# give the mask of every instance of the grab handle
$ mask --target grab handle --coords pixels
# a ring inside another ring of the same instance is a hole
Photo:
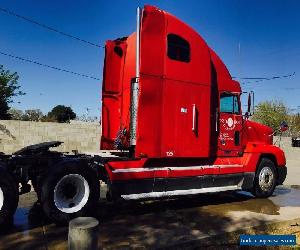
[[[193,112],[192,116],[193,114],[192,121],[192,131],[194,132],[196,129],[196,124],[195,126],[196,118],[196,106],[197,105],[193,104]]]

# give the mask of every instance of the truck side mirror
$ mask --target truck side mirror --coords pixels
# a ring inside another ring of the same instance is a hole
[[[248,100],[247,113],[250,114],[251,110],[251,95],[249,92],[248,96]]]
[[[254,114],[254,92],[252,91],[250,91],[248,95],[247,106],[247,110],[246,114],[245,114],[247,118],[252,115]]]

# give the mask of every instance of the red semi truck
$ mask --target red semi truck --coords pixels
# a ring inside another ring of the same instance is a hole
[[[196,31],[169,13],[152,6],[145,6],[142,10],[138,9],[137,16],[137,31],[129,36],[106,42],[103,76],[102,103],[102,128],[101,149],[111,153],[90,155],[82,154],[63,154],[48,149],[57,146],[62,142],[49,142],[27,147],[11,155],[2,155],[0,167],[0,223],[7,223],[15,211],[18,201],[18,194],[30,191],[29,181],[31,181],[43,209],[48,217],[57,223],[65,223],[74,217],[93,214],[99,198],[99,179],[107,183],[107,198],[114,201],[122,199],[148,199],[213,192],[240,190],[250,191],[255,197],[268,197],[272,194],[276,186],[284,182],[287,172],[284,152],[273,144],[273,132],[271,128],[249,120],[252,99],[249,95],[247,115],[242,115],[240,98],[242,93],[239,83],[232,78],[224,63]]]

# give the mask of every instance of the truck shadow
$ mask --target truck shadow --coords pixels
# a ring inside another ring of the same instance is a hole
[[[97,217],[102,221],[109,221],[112,219],[121,215],[141,215],[151,213],[156,213],[185,210],[190,209],[199,209],[203,210],[208,209],[216,211],[219,213],[225,213],[231,211],[248,211],[265,214],[274,215],[279,214],[279,207],[273,203],[271,199],[257,199],[245,192],[240,193],[236,192],[225,192],[221,194],[204,194],[185,197],[181,197],[170,199],[166,199],[150,201],[124,201],[117,203],[108,203],[100,200],[98,213]]]
[[[216,245],[227,248],[238,247],[238,243],[239,235],[235,235],[231,240],[227,234],[228,231],[233,231],[240,229],[240,233],[251,225],[256,226],[260,232],[267,232],[267,226],[265,221],[259,218],[248,217],[241,215],[237,220],[228,214],[232,212],[251,212],[270,215],[278,215],[280,208],[268,199],[255,199],[248,194],[238,193],[224,193],[220,194],[200,195],[169,200],[145,202],[133,202],[123,203],[119,205],[111,205],[109,209],[102,205],[102,209],[99,212],[99,217],[102,223],[100,242],[109,249],[118,248],[134,248],[145,247],[171,249],[196,249],[200,246],[210,247],[214,250]],[[218,238],[211,237],[218,234]]]

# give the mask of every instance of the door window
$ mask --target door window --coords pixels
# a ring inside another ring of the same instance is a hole
[[[238,114],[240,113],[239,102],[238,95],[234,95],[229,93],[222,93],[220,99],[220,111],[221,113]]]

